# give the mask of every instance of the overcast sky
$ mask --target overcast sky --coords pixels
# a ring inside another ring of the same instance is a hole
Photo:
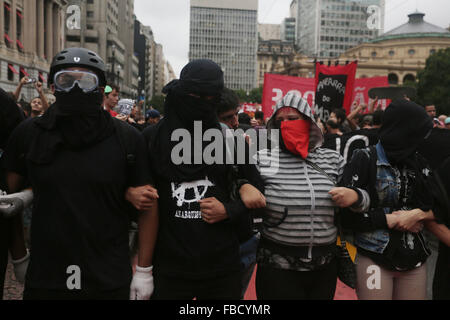
[[[162,44],[166,59],[170,62],[178,77],[181,70],[188,62],[189,38],[189,19],[190,13],[189,4],[190,0],[135,0],[135,12],[138,19],[145,25],[151,26],[157,42]],[[385,32],[409,21],[406,15],[417,10],[426,13],[425,20],[428,22],[446,28],[450,26],[450,0],[386,0]],[[272,23],[277,24],[281,23],[283,19],[289,15],[289,7],[292,0],[259,0],[258,23]]]

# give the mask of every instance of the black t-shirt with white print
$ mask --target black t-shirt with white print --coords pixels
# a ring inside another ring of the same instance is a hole
[[[192,279],[208,279],[227,275],[240,270],[239,243],[237,228],[237,222],[245,215],[249,214],[241,200],[230,201],[229,182],[227,175],[231,167],[226,165],[216,166],[216,170],[211,170],[210,175],[200,180],[181,183],[171,182],[159,174],[160,170],[154,166],[155,162],[153,158],[159,156],[150,150],[148,152],[151,169],[154,174],[155,185],[158,190],[159,198],[159,224],[158,237],[153,260],[155,276],[159,274],[175,278]],[[202,220],[199,200],[213,197],[223,203],[230,218],[219,223],[209,224]],[[147,141],[151,141],[153,132],[147,129],[143,132]]]
[[[128,244],[128,232],[130,216],[134,209],[125,199],[126,189],[130,186],[139,186],[149,184],[151,180],[146,161],[146,151],[143,136],[137,131],[133,129],[137,143],[135,166],[128,168],[125,154],[120,145],[116,134],[89,148],[75,151],[63,148],[57,152],[51,164],[47,165],[38,165],[26,159],[31,144],[25,139],[38,133],[38,128],[31,119],[18,127],[13,134],[4,155],[4,162],[6,169],[29,179],[34,192],[34,201],[31,232],[31,257],[26,280],[27,287],[35,289],[68,290],[68,282],[77,287],[77,274],[81,275],[80,280],[81,290],[112,290],[128,286],[131,281],[132,272]]]

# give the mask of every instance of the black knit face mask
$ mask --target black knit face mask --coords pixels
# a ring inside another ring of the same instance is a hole
[[[67,115],[86,115],[90,114],[97,113],[101,110],[103,101],[103,95],[98,89],[92,92],[86,93],[76,84],[74,88],[69,92],[63,92],[59,91],[55,92],[56,102],[59,107],[61,112]]]

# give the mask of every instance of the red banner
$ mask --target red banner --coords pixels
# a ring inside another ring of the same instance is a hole
[[[297,93],[308,101],[309,105],[313,107],[315,103],[315,78],[303,78],[279,75],[271,74],[266,74],[265,76],[262,105],[262,108],[266,118],[272,115],[276,103],[284,97],[288,93],[292,91]],[[372,100],[369,98],[368,93],[371,88],[389,86],[387,77],[375,77],[369,78],[356,79],[354,89],[354,93],[352,101],[362,104],[369,104]],[[387,100],[381,100],[381,105],[384,110],[387,106]]]
[[[346,65],[327,66],[317,62],[316,65],[316,76],[315,80],[316,96],[316,111],[320,116],[323,121],[327,121],[333,109],[343,108],[348,115],[351,109],[357,66],[357,62],[353,62]]]

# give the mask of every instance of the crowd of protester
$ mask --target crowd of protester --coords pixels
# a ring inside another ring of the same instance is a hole
[[[48,83],[56,99],[50,107],[40,82],[34,83],[38,95],[29,104],[17,101],[23,86],[31,83],[28,78],[22,79],[15,93],[7,93],[0,89],[0,153],[2,161],[0,183],[0,289],[3,285],[6,264],[11,260],[17,280],[25,283],[24,300],[85,299],[179,300],[239,300],[243,298],[256,267],[256,291],[259,300],[330,300],[334,298],[340,265],[336,243],[342,227],[351,235],[358,252],[356,259],[356,291],[359,299],[414,300],[426,299],[427,261],[431,253],[427,245],[425,229],[439,239],[440,243],[433,288],[434,299],[450,299],[450,116],[436,116],[435,106],[422,107],[406,98],[392,102],[386,110],[380,110],[376,99],[369,106],[354,104],[348,116],[343,109],[334,109],[329,119],[319,119],[305,99],[291,92],[278,102],[271,116],[256,111],[253,118],[241,111],[238,97],[232,90],[225,88],[223,70],[211,60],[194,60],[183,69],[179,79],[168,83],[162,92],[166,95],[163,115],[152,109],[142,114],[142,103],[120,98],[120,87],[106,83],[105,64],[94,52],[81,48],[72,48],[59,53],[52,62]],[[253,162],[226,162],[215,149],[216,162],[209,163],[201,157],[211,151],[208,141],[195,141],[196,135],[206,136],[217,128],[215,139],[225,139],[231,130],[236,130],[233,140],[244,139],[244,149],[235,148],[234,161],[241,152],[251,156],[253,143],[258,147]],[[136,261],[130,251],[131,224],[137,225]],[[379,286],[368,286],[373,266],[380,270]],[[267,129],[270,138],[263,149],[260,135],[249,134]],[[180,150],[179,137],[185,133],[191,136],[182,144],[192,148]],[[31,226],[31,237],[25,242],[24,227]],[[24,223],[27,209],[31,207],[30,222]]]

